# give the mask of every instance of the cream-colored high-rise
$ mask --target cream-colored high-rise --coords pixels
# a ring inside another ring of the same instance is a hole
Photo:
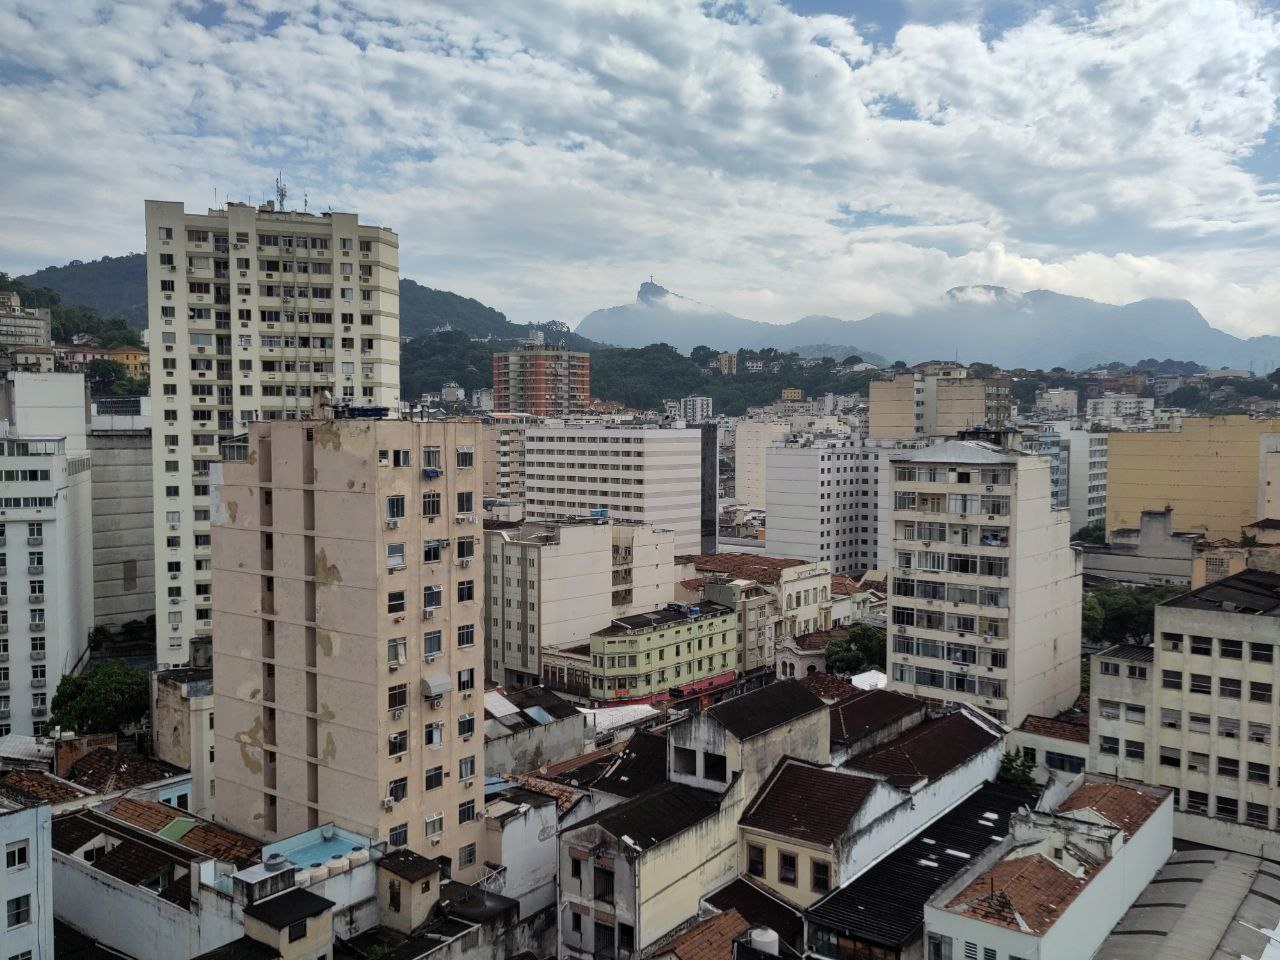
[[[313,394],[327,392],[354,405],[397,407],[399,396],[398,237],[390,229],[360,224],[355,214],[333,213],[318,215],[233,204],[201,214],[188,213],[179,202],[146,201],[148,320],[152,355],[151,378],[157,632],[157,662],[161,667],[187,663],[191,638],[209,636],[212,632],[209,521],[209,466],[219,458],[219,444],[259,420],[294,420],[311,415]]]
[[[227,447],[227,460],[215,466],[213,665],[217,752],[215,804],[218,819],[256,836],[274,840],[327,822],[434,856],[451,856],[455,877],[474,878],[483,807],[484,547],[480,511],[482,428],[478,422],[339,419],[252,425],[242,445]]]

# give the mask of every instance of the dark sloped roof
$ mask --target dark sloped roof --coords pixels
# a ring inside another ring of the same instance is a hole
[[[802,841],[830,846],[841,836],[879,781],[821,767],[784,756],[747,808],[739,823],[743,826],[761,830]]]
[[[796,680],[786,679],[730,699],[709,708],[706,712],[740,740],[746,740],[825,707],[821,698]]]
[[[54,817],[52,824],[52,843],[55,850],[69,855],[104,831],[103,827],[76,813]]]
[[[905,788],[921,780],[932,781],[961,765],[1000,740],[1001,735],[962,710],[957,710],[941,717],[923,722],[891,741],[852,758],[845,763],[846,767],[882,775],[893,785]]]
[[[281,955],[273,948],[246,936],[197,956],[192,960],[277,960]]]
[[[135,885],[147,883],[157,877],[167,868],[175,864],[172,858],[149,846],[128,839],[124,839],[109,851],[98,856],[92,864],[95,869],[128,883]]]
[[[915,712],[924,710],[925,705],[923,701],[909,695],[887,690],[874,689],[862,691],[857,691],[851,696],[833,705],[830,709],[832,741],[836,743],[854,743],[875,732],[891,725]]]
[[[300,920],[316,916],[333,907],[334,902],[307,890],[296,888],[246,906],[243,913],[260,921],[277,930],[283,929]]]
[[[72,765],[66,779],[100,793],[126,789],[145,785],[188,773],[173,765],[132,754],[123,754],[104,746],[90,751]]]
[[[989,783],[849,883],[828,895],[805,912],[809,922],[840,931],[851,938],[897,950],[917,938],[923,923],[924,906],[937,891],[982,852],[1008,835],[1009,818],[1022,806],[1034,803],[1034,795],[1006,785]]]
[[[797,678],[800,683],[826,701],[838,702],[856,693],[858,689],[849,682],[830,674],[824,673],[813,673]]]
[[[91,794],[67,781],[45,772],[37,770],[9,770],[0,775],[0,789],[13,790],[38,800],[54,804],[82,798]]]
[[[597,824],[617,838],[627,837],[638,848],[645,850],[664,842],[715,813],[719,807],[719,797],[709,792],[695,789],[679,783],[663,783],[623,803],[605,810],[576,824],[571,830],[590,824]]]
[[[667,763],[667,738],[663,735],[638,730],[630,739],[622,752],[605,773],[593,783],[592,788],[617,796],[633,797],[650,788],[666,781]]]
[[[530,707],[540,707],[555,719],[564,719],[577,716],[579,712],[575,706],[541,685],[528,687],[502,691],[502,695],[509,701],[520,709],[526,709]]]
[[[781,900],[777,895],[766,891],[746,877],[740,877],[705,898],[706,902],[721,910],[735,909],[754,926],[767,927],[777,932],[782,941],[794,945],[799,942],[803,929],[803,922],[799,911]]]
[[[1221,611],[1270,616],[1280,616],[1280,574],[1257,570],[1245,570],[1165,602],[1165,606]]]
[[[378,862],[380,867],[387,870],[396,876],[411,883],[420,881],[439,872],[439,865],[436,860],[425,857],[406,848],[401,848],[387,854]]]
[[[1115,644],[1099,652],[1096,656],[1101,657],[1144,663],[1152,663],[1154,659],[1154,651],[1152,645],[1130,644]]]

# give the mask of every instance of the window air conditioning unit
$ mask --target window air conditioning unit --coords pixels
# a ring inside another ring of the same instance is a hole
[[[382,806],[384,810],[390,810],[394,808],[395,800],[389,796],[384,798],[382,802]]]
[[[388,519],[386,522],[386,528],[389,530],[399,529],[398,528],[400,524],[400,519]]]
[[[398,708],[391,711],[391,718],[394,720],[398,720],[402,718],[404,712],[403,708]]]
[[[434,608],[426,608],[423,612],[423,618],[428,620],[433,619],[434,615]]]
[[[438,656],[438,654],[430,654],[425,657],[425,661],[428,663],[434,663]]]
[[[431,709],[436,710],[441,709],[443,704],[443,698],[439,696],[430,699],[430,705]]]

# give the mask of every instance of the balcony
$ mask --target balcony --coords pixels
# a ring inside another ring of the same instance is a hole
[[[10,718],[10,709],[0,709],[0,720],[6,720]]]
[[[44,566],[41,564],[28,565],[28,574],[33,575],[42,575],[44,572]]]
[[[27,539],[27,546],[38,546],[43,545],[44,541],[43,536],[29,536]]]
[[[43,706],[33,706],[31,709],[31,715],[34,717],[44,717],[47,713],[47,708]],[[36,686],[33,681],[33,686]]]
[[[30,594],[28,597],[28,603],[31,605],[39,605],[45,603],[45,595],[41,593],[42,594]]]
[[[38,650],[32,649],[29,654],[31,661],[44,661],[47,653],[43,650]]]
[[[29,682],[32,689],[40,689],[46,687],[46,680],[43,678],[34,678]]]

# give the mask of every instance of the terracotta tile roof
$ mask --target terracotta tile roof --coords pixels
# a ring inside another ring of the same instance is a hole
[[[194,828],[183,835],[179,843],[183,846],[223,862],[230,862],[242,868],[260,860],[262,844],[252,838],[211,822],[200,822]]]
[[[1064,740],[1087,744],[1089,740],[1089,728],[1087,723],[1081,723],[1058,719],[1032,715],[1028,715],[1019,729],[1029,733]]]
[[[894,786],[906,787],[922,780],[933,781],[974,757],[1001,739],[1001,734],[961,709],[939,718],[925,721],[886,744],[874,748],[847,761],[845,767],[884,775]]]
[[[1165,788],[1133,783],[1097,782],[1085,782],[1058,805],[1056,812],[1062,814],[1088,809],[1123,830],[1130,839],[1154,813],[1169,795],[1169,791]]]
[[[706,577],[697,577],[680,581],[679,585],[683,588],[690,591],[699,591],[708,583],[710,578]]]
[[[120,842],[111,849],[97,857],[92,864],[95,869],[130,884],[139,885],[152,881],[166,870],[174,865],[173,859],[154,848],[127,838],[122,838]]]
[[[734,940],[749,928],[749,924],[736,910],[730,909],[700,922],[673,941],[663,953],[673,954],[680,960],[732,960]]]
[[[739,822],[742,826],[824,846],[832,846],[845,831],[879,781],[825,768],[784,756],[747,808]]]
[[[172,841],[192,851],[220,861],[233,863],[240,868],[260,860],[262,844],[252,838],[215,823],[198,819],[165,804],[149,800],[126,797],[118,800],[103,811],[109,816],[151,833],[158,833],[175,820],[184,817],[195,825]]]
[[[103,832],[102,827],[85,818],[78,811],[54,817],[52,824],[52,844],[55,850],[66,854],[70,854]]]
[[[850,683],[834,675],[823,673],[813,673],[797,678],[799,682],[815,693],[825,701],[833,703],[843,700],[857,693],[857,688]]]
[[[555,800],[558,815],[562,816],[569,812],[582,797],[586,795],[586,791],[539,776],[530,774],[518,774],[510,778],[525,789],[551,797]]]
[[[807,651],[824,650],[832,640],[843,639],[849,635],[849,628],[844,625],[823,630],[798,635],[792,638],[789,642],[800,650]]]
[[[158,832],[181,815],[180,810],[155,801],[125,797],[120,799],[104,810],[109,816],[153,833]]]
[[[122,754],[108,748],[103,747],[92,750],[74,764],[68,773],[67,779],[98,793],[108,792],[141,786],[187,773],[178,768],[162,762],[132,754]]]
[[[1017,931],[1029,931],[1038,935],[1044,935],[1062,913],[1086,886],[1097,868],[1078,878],[1041,854],[1035,855],[1002,860],[976,878],[946,905],[946,910]]]
[[[853,744],[876,731],[899,721],[916,712],[923,712],[925,705],[923,701],[905,694],[881,689],[860,690],[853,688],[852,695],[834,704],[830,710],[831,740],[836,743]]]
[[[782,571],[790,567],[801,565],[808,562],[796,559],[775,558],[743,553],[723,553],[710,555],[693,555],[681,558],[685,563],[691,563],[699,573],[725,573],[740,579],[750,579],[762,583],[775,584],[779,582]]]
[[[12,789],[41,801],[55,804],[78,799],[92,795],[91,791],[78,787],[70,782],[43,771],[33,770],[9,770],[0,775],[0,789]]]
[[[858,581],[843,575],[832,575],[831,591],[833,595],[844,596],[851,596],[860,591]]]
[[[608,747],[586,753],[549,765],[545,769],[545,774],[550,777],[558,777],[577,769],[599,761],[609,756],[614,751]]]

